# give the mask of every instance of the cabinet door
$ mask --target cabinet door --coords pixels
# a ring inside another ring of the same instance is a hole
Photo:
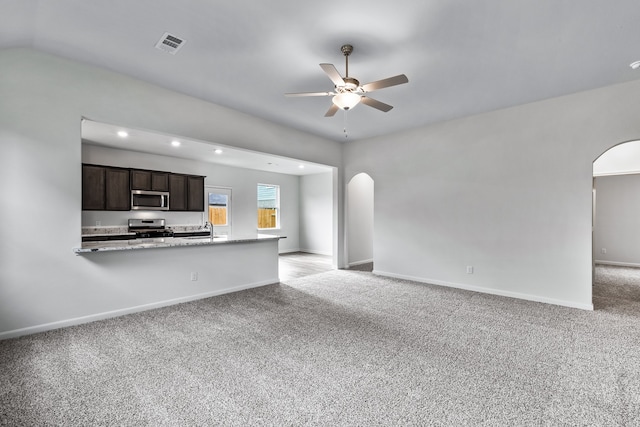
[[[138,190],[152,190],[152,176],[151,171],[141,170],[135,170],[134,168],[131,172],[131,189]]]
[[[159,171],[143,170],[131,169],[131,189],[136,190],[168,191],[169,191],[169,173]]]
[[[169,182],[169,207],[171,211],[183,211],[187,209],[187,185],[186,176],[177,174],[169,174],[168,180]]]
[[[129,188],[130,178],[130,174],[128,169],[111,168],[106,168],[105,174],[106,182],[106,192],[105,209],[108,210],[119,210],[126,211],[130,210],[130,192]]]
[[[161,172],[155,172],[155,171],[151,173],[151,189],[154,191],[169,191],[169,180],[168,182],[169,173]]]
[[[90,165],[86,165],[82,164],[82,210],[105,210],[105,168],[100,166]]]
[[[187,180],[188,184],[187,211],[195,211],[204,212],[204,177],[200,176],[189,176]]]

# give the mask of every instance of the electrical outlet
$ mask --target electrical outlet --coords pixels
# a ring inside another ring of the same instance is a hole
[[[602,248],[601,251],[602,254],[606,254],[607,253],[607,249],[606,248]]]
[[[466,269],[467,274],[473,274],[474,270],[473,266],[467,266]]]
[[[191,281],[197,281],[198,279],[198,273],[196,272],[191,272]]]

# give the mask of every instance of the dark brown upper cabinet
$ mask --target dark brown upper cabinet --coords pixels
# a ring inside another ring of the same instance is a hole
[[[113,211],[127,211],[131,209],[130,190],[129,186],[130,172],[128,169],[112,168],[105,168],[106,186],[105,191],[106,195],[105,200],[105,209]]]
[[[201,212],[205,211],[204,194],[204,177],[159,171],[120,168],[100,165],[82,164],[82,210],[105,210],[114,211],[131,209],[131,190],[169,191],[169,210],[174,211],[186,211]]]
[[[105,179],[105,167],[101,166],[87,165],[82,164],[82,210],[105,210]]]
[[[131,172],[131,189],[136,190],[169,191],[169,173],[156,171],[132,169]]]
[[[189,176],[187,179],[187,211],[197,211],[201,212],[205,210],[204,207],[204,177],[200,176]]]
[[[171,211],[185,211],[202,212],[205,210],[204,203],[204,176],[196,176],[176,174],[169,174],[169,191],[170,195],[169,206]]]
[[[173,174],[169,174],[169,207],[170,211],[187,211],[187,181],[185,175]]]
[[[82,164],[82,210],[111,210],[115,211],[120,210],[126,211],[130,210],[130,174],[129,169]]]

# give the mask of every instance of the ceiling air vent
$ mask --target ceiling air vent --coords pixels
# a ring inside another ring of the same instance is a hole
[[[171,54],[176,54],[177,51],[185,44],[185,40],[178,37],[169,33],[165,33],[155,46],[158,49],[167,52]]]

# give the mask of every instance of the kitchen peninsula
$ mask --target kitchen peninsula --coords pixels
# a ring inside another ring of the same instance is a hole
[[[278,257],[278,244],[280,237],[255,234],[251,236],[198,236],[155,238],[133,238],[121,240],[84,241],[74,251],[87,270],[91,272],[92,279],[86,286],[98,292],[104,289],[111,289],[114,296],[111,308],[93,314],[86,318],[72,320],[72,324],[112,317],[210,297],[279,282]]]
[[[167,225],[164,219],[129,218],[127,226],[82,226],[82,243],[72,251],[87,263],[87,267],[95,271],[95,280],[90,286],[99,286],[104,271],[108,270],[111,281],[102,285],[121,289],[122,294],[127,296],[128,304],[121,309],[100,315],[106,317],[170,305],[279,282],[278,259],[278,243],[281,236],[254,233],[214,234],[210,225]],[[131,301],[140,301],[132,306]]]
[[[255,242],[263,240],[279,240],[282,236],[262,234],[250,234],[230,236],[226,234],[216,234],[209,223],[208,227],[196,226],[179,226],[167,227],[164,219],[129,219],[127,227],[112,226],[108,227],[83,227],[81,247],[74,248],[75,254],[98,252],[188,246],[197,246],[219,244],[244,243]]]

